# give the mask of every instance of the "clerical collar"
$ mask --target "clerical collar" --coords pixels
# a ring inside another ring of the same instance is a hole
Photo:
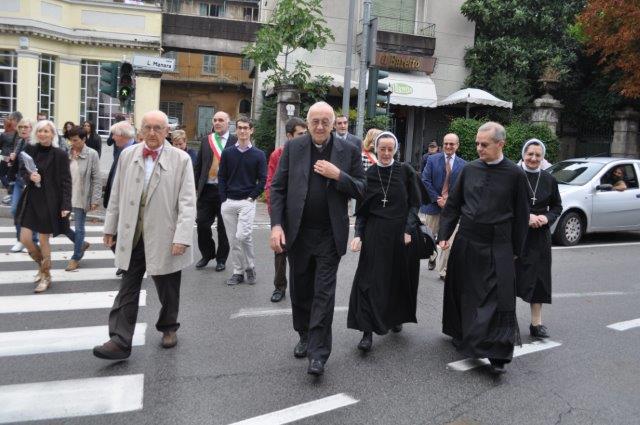
[[[493,161],[488,162],[484,162],[488,165],[495,165],[500,163],[504,158],[503,154],[500,154],[499,158]]]
[[[313,146],[321,152],[324,150],[324,149],[328,144],[330,140],[330,138],[328,138],[324,143],[320,144],[315,143],[312,138],[312,142]]]
[[[380,168],[387,168],[393,165],[394,163],[394,159],[392,158],[391,162],[387,165],[382,164],[379,160],[377,164]]]

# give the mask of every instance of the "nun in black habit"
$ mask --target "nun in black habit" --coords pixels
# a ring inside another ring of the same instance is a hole
[[[539,139],[530,139],[524,145],[522,151],[522,160],[521,165],[525,172],[527,179],[530,210],[528,231],[523,255],[516,260],[516,271],[517,295],[523,300],[530,303],[531,313],[530,335],[535,338],[545,338],[549,336],[546,327],[542,324],[541,309],[543,303],[551,304],[551,240],[550,227],[558,218],[562,212],[562,203],[556,179],[549,173],[541,168],[546,151],[545,145]]]
[[[367,185],[366,193],[356,212],[355,236],[351,243],[351,250],[361,252],[351,292],[347,322],[348,328],[360,330],[364,334],[357,348],[365,352],[370,350],[372,345],[372,332],[382,336],[390,330],[400,333],[403,323],[411,322],[416,323],[416,304],[420,261],[417,249],[419,219],[417,213],[421,202],[416,173],[410,165],[397,162],[392,159],[398,148],[397,138],[391,132],[382,132],[374,141],[378,162],[366,171]]]

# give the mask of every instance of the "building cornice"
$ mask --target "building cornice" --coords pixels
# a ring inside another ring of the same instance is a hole
[[[135,49],[141,48],[152,49],[160,49],[161,45],[161,37],[141,35],[116,33],[76,29],[71,29],[63,27],[28,19],[20,19],[0,17],[0,33],[37,36],[43,38],[72,44]]]
[[[116,3],[111,0],[57,0],[63,3],[80,5],[87,6],[94,6],[102,8],[109,7],[107,8],[124,9],[140,11],[158,12],[162,10],[161,6],[157,5],[149,4],[138,4]]]

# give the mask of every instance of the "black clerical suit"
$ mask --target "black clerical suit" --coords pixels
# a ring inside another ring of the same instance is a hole
[[[514,257],[522,254],[527,233],[529,216],[529,204],[526,177],[523,170],[505,158],[497,164],[488,164],[480,160],[471,161],[463,168],[442,212],[438,240],[449,240],[459,220],[460,226],[452,246],[445,279],[443,314],[443,332],[453,338],[459,352],[471,358],[488,358],[504,363],[512,359],[514,343],[520,342],[515,313],[515,272]]]
[[[229,254],[230,249],[221,213],[221,205],[218,186],[218,183],[208,184],[208,174],[213,161],[214,155],[209,143],[208,135],[201,139],[201,144],[194,167],[197,197],[197,215],[196,222],[197,226],[198,244],[199,249],[203,258],[208,259],[212,259],[215,257],[218,262],[225,263]],[[211,227],[217,218],[218,250],[213,239]],[[237,141],[236,136],[229,134],[225,148],[235,145]]]
[[[365,178],[361,160],[361,153],[355,146],[331,135],[322,150],[315,147],[309,134],[293,139],[286,144],[271,186],[271,226],[281,225],[284,230],[290,263],[290,286],[294,329],[303,337],[308,335],[308,358],[326,362],[331,352],[331,330],[335,297],[336,278],[340,257],[346,253],[349,229],[348,202],[350,198],[361,199],[364,193]],[[328,160],[341,170],[339,180],[327,179],[313,171],[313,165],[320,159]]]

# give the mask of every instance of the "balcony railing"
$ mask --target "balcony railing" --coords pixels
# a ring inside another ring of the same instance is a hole
[[[206,18],[217,18],[241,21],[255,22],[259,22],[259,8],[260,4],[259,0],[225,0],[218,3],[194,2],[188,2],[184,0],[155,0],[161,3],[163,13],[187,16],[196,16]]]
[[[433,23],[404,19],[399,17],[383,16],[377,16],[378,20],[378,30],[406,34],[408,34],[426,37],[435,37],[435,33],[436,25]]]

